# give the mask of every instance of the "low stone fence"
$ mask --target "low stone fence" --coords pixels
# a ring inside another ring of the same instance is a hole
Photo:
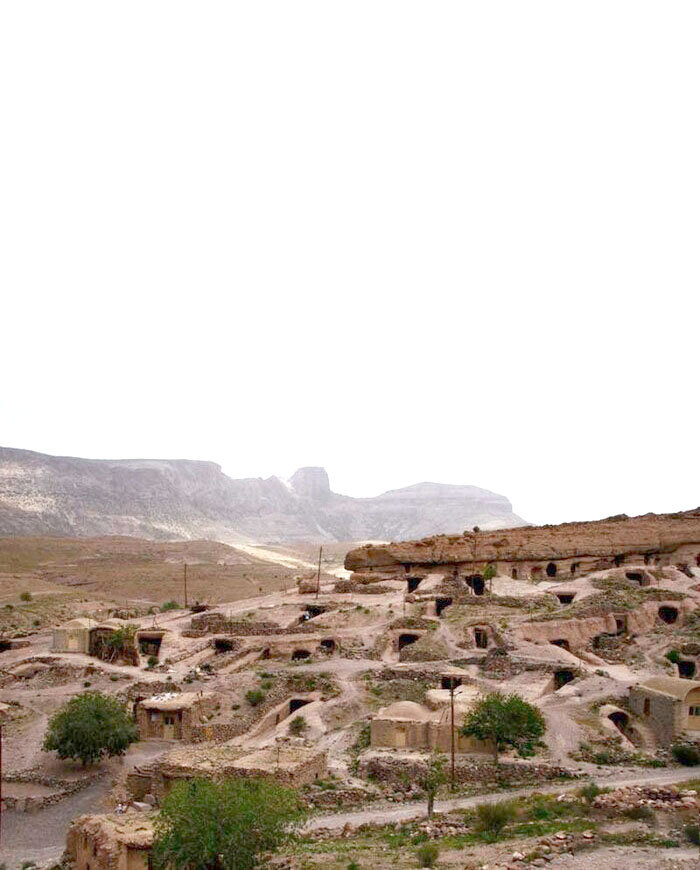
[[[507,783],[511,785],[533,785],[550,780],[578,778],[578,774],[567,768],[540,763],[505,761],[497,765],[493,763],[475,759],[457,759],[455,766],[455,778],[460,783],[477,783],[482,787],[498,786]],[[427,763],[421,760],[393,757],[372,757],[360,760],[358,772],[361,777],[399,785],[417,782],[427,771]]]
[[[24,771],[24,772],[4,775],[2,781],[7,784],[16,783],[36,784],[56,790],[50,794],[38,796],[14,797],[3,793],[2,802],[2,807],[5,811],[11,809],[21,812],[34,812],[59,802],[72,795],[84,790],[105,774],[99,772],[95,772],[77,780],[64,780],[54,777],[43,776],[39,771]]]

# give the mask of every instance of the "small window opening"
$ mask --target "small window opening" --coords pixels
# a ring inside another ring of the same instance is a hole
[[[546,568],[546,572],[547,576],[551,577],[555,577],[557,574],[557,567],[555,563],[549,562]]]
[[[398,648],[400,652],[405,646],[415,643],[419,639],[419,635],[413,634],[400,634],[398,640]]]

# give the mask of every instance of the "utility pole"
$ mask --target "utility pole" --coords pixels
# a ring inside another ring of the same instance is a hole
[[[321,568],[322,550],[322,546],[320,546],[319,553],[318,565],[317,578],[316,598],[317,600],[319,595],[320,589],[320,578]]]
[[[451,718],[451,787],[453,791],[455,787],[455,733],[454,710],[454,696],[455,680],[454,676],[450,676],[450,696]]]
[[[186,609],[188,605],[187,596],[187,564],[185,561],[184,566],[184,605]]]

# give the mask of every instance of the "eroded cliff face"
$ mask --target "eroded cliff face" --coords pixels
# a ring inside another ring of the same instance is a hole
[[[661,515],[649,514],[631,518],[623,515],[598,521],[570,523],[553,526],[528,526],[502,531],[467,531],[460,535],[437,535],[419,540],[361,547],[348,552],[345,562],[346,569],[359,572],[405,565],[444,565],[534,562],[565,559],[617,557],[629,554],[668,553],[683,549],[685,559],[695,555],[694,547],[700,548],[700,508],[692,511]]]
[[[298,540],[392,540],[442,532],[459,532],[476,524],[486,527],[506,527],[523,524],[505,497],[475,487],[422,484],[388,492],[374,498],[353,498],[333,493],[325,469],[316,467],[300,468],[287,483],[277,478],[231,479],[215,463],[184,460],[93,460],[54,456],[0,447],[0,534],[33,535],[126,535],[166,539],[206,538],[230,543],[251,542],[283,543]]]

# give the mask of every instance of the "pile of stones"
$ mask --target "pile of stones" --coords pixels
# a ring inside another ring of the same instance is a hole
[[[655,809],[663,810],[686,809],[691,810],[700,807],[696,790],[680,790],[674,786],[630,786],[617,789],[611,792],[598,795],[593,802],[595,808],[612,809],[622,811],[645,806]]]

